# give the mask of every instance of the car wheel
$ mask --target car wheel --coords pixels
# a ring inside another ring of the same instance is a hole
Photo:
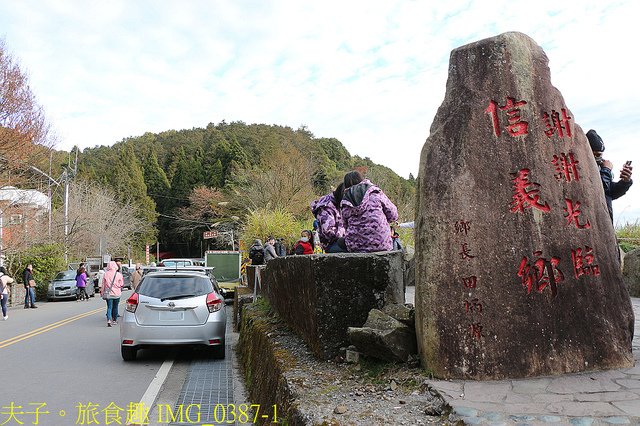
[[[136,359],[137,349],[133,347],[121,345],[121,354],[124,361],[132,361]]]
[[[211,356],[215,359],[224,359],[225,357],[225,350],[226,344],[225,346],[224,342],[221,344],[216,346],[212,346],[210,350],[211,350]]]

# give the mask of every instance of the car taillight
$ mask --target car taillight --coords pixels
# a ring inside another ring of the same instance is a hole
[[[219,299],[215,293],[209,293],[208,295],[207,293],[206,304],[208,309],[210,313],[219,311],[222,308],[223,304],[221,299]]]
[[[138,293],[134,293],[127,299],[126,304],[126,310],[133,313],[135,312],[138,305]]]

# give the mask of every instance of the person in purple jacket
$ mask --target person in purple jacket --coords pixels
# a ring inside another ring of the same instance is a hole
[[[344,184],[340,183],[334,192],[325,195],[319,199],[312,202],[311,205],[312,212],[318,223],[318,233],[321,245],[326,253],[338,253],[347,251],[345,246],[337,243],[345,235],[345,231],[340,210],[340,203],[342,199]]]
[[[389,223],[397,221],[398,217],[397,207],[388,199],[381,189],[366,179],[357,171],[353,171],[346,174],[344,178],[345,191],[340,206],[342,216],[346,232],[344,237],[346,247],[349,252],[371,252],[392,250],[393,246]]]

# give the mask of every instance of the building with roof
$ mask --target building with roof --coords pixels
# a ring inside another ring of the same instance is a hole
[[[39,191],[31,189],[22,190],[12,186],[5,186],[0,189],[0,255],[4,258],[5,253],[11,252],[24,246],[26,242],[31,240],[30,236],[34,236],[44,228],[43,224],[47,224],[51,203],[50,198],[46,195]]]

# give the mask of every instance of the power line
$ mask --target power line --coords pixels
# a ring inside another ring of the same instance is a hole
[[[186,201],[191,201],[187,198],[183,198],[165,195],[152,193],[147,192],[147,195],[154,197],[171,199],[175,200]]]
[[[159,216],[168,218],[180,221],[182,221],[200,224],[203,225],[211,226],[212,225],[211,223],[198,221],[187,219],[177,217],[163,214],[159,213],[157,213],[158,215]]]

